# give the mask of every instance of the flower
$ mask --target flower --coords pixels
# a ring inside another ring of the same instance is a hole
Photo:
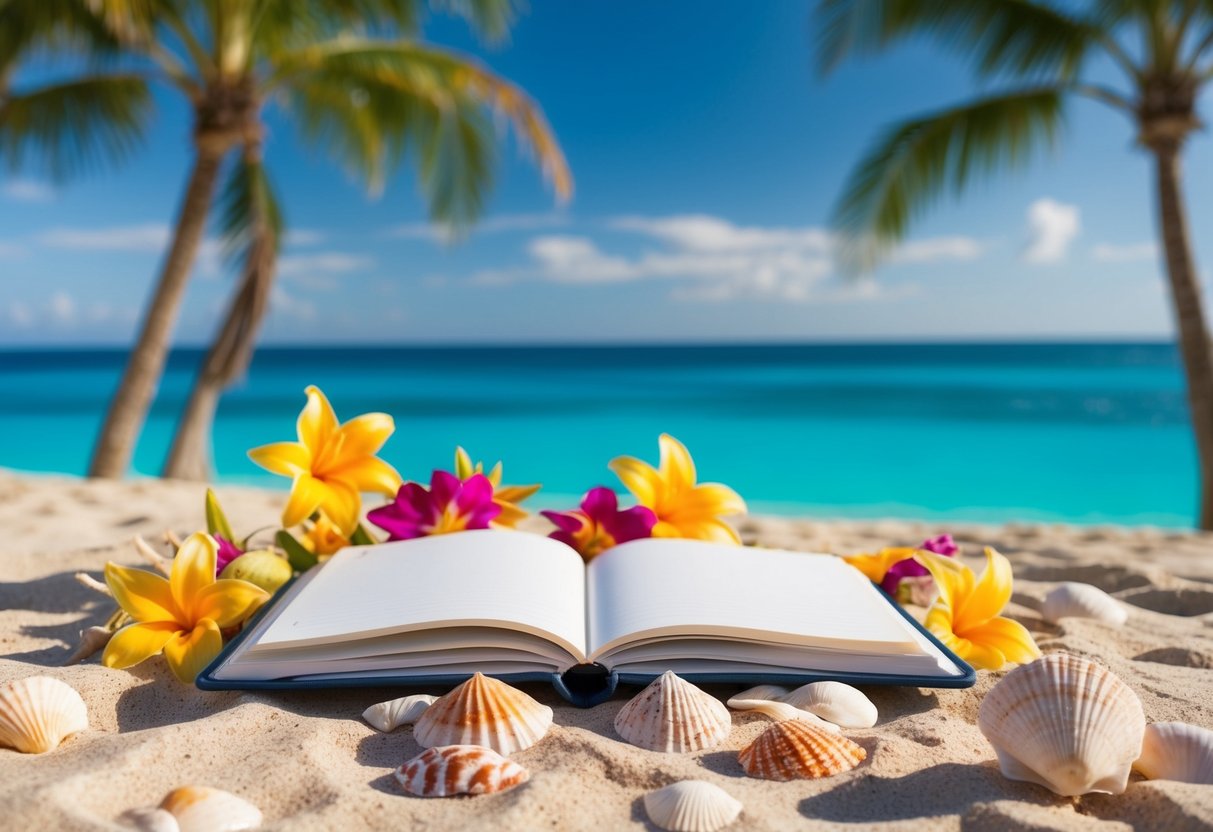
[[[592,489],[584,495],[579,510],[564,512],[544,511],[540,513],[558,527],[548,536],[566,544],[578,551],[587,562],[612,546],[633,540],[650,537],[657,519],[653,511],[642,505],[620,511],[618,507],[617,496],[611,489],[600,486]]]
[[[860,554],[847,556],[843,558],[846,562],[860,571],[873,583],[882,584],[890,569],[895,565],[913,558],[916,550],[910,547],[890,547],[873,554]]]
[[[240,556],[244,554],[244,550],[239,547],[234,543],[218,533],[212,534],[217,546],[216,569],[216,574],[222,572],[227,565]]]
[[[747,506],[738,494],[726,486],[714,483],[696,484],[696,472],[692,458],[684,445],[669,434],[659,436],[660,463],[657,469],[642,461],[628,456],[618,457],[611,461],[610,467],[641,505],[650,508],[658,519],[651,533],[655,537],[678,537],[741,544],[737,531],[719,518],[726,515],[743,514]]]
[[[268,593],[246,581],[214,578],[218,545],[210,535],[199,533],[190,536],[182,545],[173,561],[168,579],[154,573],[107,563],[105,571],[106,583],[121,607],[135,621],[115,633],[105,649],[102,660],[104,666],[121,669],[128,668],[162,652],[174,674],[183,682],[190,683],[219,653],[223,644],[222,630],[241,624],[269,597]]]
[[[950,535],[944,534],[924,541],[917,549],[906,547],[894,547],[886,548],[875,554],[863,554],[848,556],[844,559],[901,603],[922,601],[923,593],[917,590],[929,589],[923,583],[930,584],[929,571],[914,559],[916,551],[926,551],[952,557],[959,550]],[[910,580],[920,578],[928,579],[924,581]]]
[[[345,547],[351,545],[350,540],[339,531],[329,520],[326,516],[320,515],[311,525],[301,537],[302,545],[309,551],[323,560]]]
[[[956,554],[959,550],[959,548],[950,534],[945,533],[935,537],[929,538],[922,543],[919,548],[923,550],[946,556],[951,556]]]
[[[437,470],[433,472],[429,490],[417,483],[406,483],[398,490],[394,502],[368,513],[368,520],[389,533],[389,540],[402,540],[474,529],[486,529],[502,509],[493,501],[493,485],[483,474],[474,474],[464,482],[451,473]]]
[[[498,462],[486,476],[494,489],[493,500],[502,509],[492,525],[507,528],[513,528],[529,514],[518,505],[541,489],[541,484],[521,486],[501,485],[502,475],[502,463]],[[477,474],[483,474],[483,462],[473,464],[469,455],[462,447],[457,447],[455,454],[455,474],[462,482]]]
[[[944,645],[975,668],[997,670],[1009,662],[1022,664],[1040,657],[1041,653],[1027,629],[1019,622],[1000,616],[1012,595],[1012,573],[1009,560],[991,547],[986,547],[987,566],[979,578],[966,566],[958,561],[925,551],[915,556],[930,572],[938,589],[938,596],[926,615],[925,625]]]
[[[319,508],[347,536],[353,533],[359,522],[362,492],[377,492],[393,496],[401,484],[401,478],[394,468],[375,456],[394,429],[393,417],[383,413],[366,413],[339,425],[333,410],[324,394],[316,386],[307,386],[307,402],[297,420],[298,442],[278,442],[252,449],[248,455],[255,463],[272,472],[294,478],[290,496],[282,516],[283,527],[297,526]]]

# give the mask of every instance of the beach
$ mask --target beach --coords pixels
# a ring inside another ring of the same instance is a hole
[[[408,727],[383,735],[360,720],[365,707],[403,694],[386,688],[289,694],[205,693],[176,682],[159,658],[125,671],[105,669],[96,656],[80,665],[61,667],[83,628],[105,622],[112,602],[76,582],[79,570],[99,578],[106,561],[143,565],[130,542],[136,534],[156,540],[167,528],[184,535],[202,527],[202,488],[199,484],[145,480],[107,482],[0,473],[0,683],[33,675],[53,675],[78,689],[88,706],[91,727],[51,753],[35,757],[0,749],[0,798],[4,829],[110,829],[127,809],[155,805],[169,789],[188,784],[216,786],[241,795],[262,808],[268,829],[585,830],[647,827],[642,795],[679,779],[704,779],[719,785],[745,805],[736,830],[817,829],[1193,829],[1213,827],[1213,787],[1133,778],[1125,794],[1061,798],[1035,785],[1005,780],[975,720],[982,697],[1004,674],[983,671],[972,689],[866,688],[881,714],[875,728],[844,731],[866,749],[868,758],[853,771],[818,781],[770,782],[745,777],[735,755],[770,723],[765,717],[734,712],[732,733],[721,747],[689,755],[663,755],[626,745],[612,731],[613,717],[634,690],[622,690],[608,703],[586,710],[570,707],[544,684],[525,689],[556,710],[555,725],[541,743],[511,757],[531,771],[529,784],[492,797],[423,800],[403,795],[391,771],[420,750]],[[1148,721],[1183,721],[1213,729],[1213,534],[1147,528],[1010,525],[1000,527],[891,521],[751,517],[738,523],[745,543],[844,554],[918,542],[943,531],[955,535],[967,563],[978,569],[984,544],[1007,554],[1015,570],[1015,594],[1007,614],[1028,626],[1045,654],[1064,650],[1105,663],[1138,694]],[[1053,626],[1039,617],[1041,598],[1060,581],[1091,582],[1126,603],[1130,618],[1122,628],[1075,618]],[[276,526],[285,494],[252,488],[220,487],[216,491],[235,529]],[[724,700],[736,689],[710,687],[708,691]]]

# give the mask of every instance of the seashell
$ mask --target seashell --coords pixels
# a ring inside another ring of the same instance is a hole
[[[1097,587],[1085,583],[1065,582],[1058,585],[1045,596],[1042,608],[1042,616],[1047,622],[1056,623],[1067,617],[1094,619],[1113,626],[1121,626],[1127,621],[1128,613],[1126,609],[1120,602]]]
[[[399,726],[415,723],[419,717],[437,698],[431,695],[415,694],[370,706],[362,714],[364,720],[381,732],[390,732]]]
[[[832,733],[840,733],[840,727],[825,720],[812,713],[785,702],[780,701],[757,699],[740,699],[740,695],[728,700],[728,707],[738,710],[758,712],[777,721],[796,720],[807,722]]]
[[[814,714],[822,719],[845,728],[868,728],[876,724],[879,715],[876,707],[866,695],[852,686],[836,681],[821,681],[805,685],[790,692],[780,700]]]
[[[38,676],[12,681],[0,687],[0,746],[13,748],[23,753],[43,753],[55,749],[67,736],[88,729],[88,715],[86,705],[76,690],[66,683],[52,677]]]
[[[489,748],[476,745],[449,745],[430,747],[403,765],[393,773],[405,792],[422,797],[444,797],[465,794],[476,795],[493,793],[506,790],[527,781],[530,775],[526,769]]]
[[[225,579],[239,579],[252,583],[272,594],[291,579],[293,572],[289,562],[284,558],[269,550],[253,550],[234,558],[222,571],[218,577]]]
[[[1132,766],[1149,779],[1161,779],[1208,785],[1213,783],[1213,730],[1177,722],[1151,723],[1146,726],[1140,756]]]
[[[476,745],[486,747],[505,755],[531,747],[543,737],[552,724],[553,710],[523,692],[497,680],[476,672],[472,678],[436,700],[417,718],[414,727],[414,737],[422,747],[461,745]]]
[[[185,786],[169,791],[158,807],[169,813],[176,819],[180,832],[240,832],[259,828],[263,819],[262,814],[256,806],[239,796],[219,789],[203,786]]]
[[[645,808],[651,821],[660,828],[674,832],[714,832],[733,822],[743,809],[742,804],[718,786],[702,780],[685,780],[648,793],[644,797]]]
[[[732,726],[732,719],[727,708],[718,700],[668,670],[622,707],[614,719],[614,728],[623,739],[635,746],[654,751],[684,753],[713,747],[727,738]]]
[[[1131,765],[1141,751],[1145,720],[1140,702],[1131,689],[1105,667],[1078,656],[1053,654],[1013,670],[988,692],[979,709],[978,727],[996,750],[1003,775],[1011,779],[1037,783],[1063,796],[1075,796],[1093,792],[1120,794],[1125,790]]]
[[[129,810],[119,817],[119,822],[140,832],[179,832],[180,827],[175,817],[166,810],[158,808],[141,808]]]
[[[749,776],[772,780],[812,779],[831,776],[853,768],[866,758],[866,750],[843,736],[831,733],[804,721],[790,720],[773,724],[738,754],[738,759]]]
[[[743,710],[750,709],[740,705],[734,705],[733,702],[764,701],[781,701],[789,692],[788,688],[777,685],[758,685],[758,686],[750,688],[736,694],[727,701],[728,707]]]

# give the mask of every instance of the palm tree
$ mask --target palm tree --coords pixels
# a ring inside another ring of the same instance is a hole
[[[459,225],[475,218],[490,179],[492,116],[500,115],[513,125],[520,142],[532,149],[560,197],[570,194],[571,180],[565,160],[538,107],[522,91],[469,58],[416,41],[424,3],[417,0],[2,0],[0,7],[66,6],[87,11],[122,47],[113,67],[89,65],[79,76],[7,95],[0,110],[0,149],[15,162],[36,153],[54,172],[128,153],[146,136],[152,111],[149,84],[158,83],[185,96],[193,112],[193,162],[158,282],[95,447],[89,474],[114,478],[124,474],[161,377],[184,292],[202,240],[224,164],[239,155],[228,174],[225,229],[246,254],[233,334],[226,323],[217,342],[223,373],[207,371],[178,437],[168,470],[199,474],[198,432],[206,433],[215,397],[207,404],[207,386],[230,377],[246,361],[272,279],[277,242],[277,212],[260,162],[265,108],[278,106],[294,119],[303,140],[330,155],[376,191],[409,152],[418,160],[421,183],[433,217]],[[448,0],[434,4],[459,14],[489,38],[504,36],[513,20],[512,0]]]
[[[1006,88],[944,110],[928,113],[892,126],[876,140],[850,175],[835,211],[835,223],[847,243],[842,249],[853,267],[868,268],[906,233],[907,228],[947,187],[959,192],[975,176],[1022,168],[1039,149],[1057,140],[1069,102],[1079,96],[1113,108],[1131,120],[1139,145],[1153,157],[1158,225],[1186,376],[1190,413],[1198,451],[1201,492],[1198,521],[1203,529],[1213,529],[1213,350],[1194,261],[1180,179],[1182,151],[1189,136],[1202,125],[1195,110],[1198,96],[1213,76],[1213,4],[1202,0],[1090,0],[1084,3],[1051,3],[1046,0],[821,0],[816,11],[820,68],[827,73],[849,55],[875,53],[903,39],[921,35],[972,60],[979,76],[999,78]],[[1115,86],[1091,80],[1088,68],[1099,58],[1117,68]]]

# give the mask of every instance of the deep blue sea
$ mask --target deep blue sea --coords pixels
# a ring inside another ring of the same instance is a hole
[[[285,481],[256,469],[244,456],[249,446],[293,438],[294,421],[310,382],[325,390],[342,420],[372,409],[390,412],[398,425],[383,454],[409,479],[427,479],[433,467],[449,467],[457,443],[488,463],[503,459],[507,483],[543,482],[540,506],[561,506],[596,484],[618,485],[605,463],[624,452],[656,462],[658,433],[671,432],[689,446],[703,479],[731,484],[758,511],[769,513],[989,521],[1021,520],[1190,526],[1195,516],[1196,471],[1178,357],[1170,344],[789,345],[683,347],[263,348],[246,380],[225,395],[215,431],[217,477],[222,481],[286,487]],[[94,349],[0,352],[0,467],[82,474],[107,401],[116,385],[124,353]],[[156,474],[199,352],[175,352],[135,460],[137,473]]]

